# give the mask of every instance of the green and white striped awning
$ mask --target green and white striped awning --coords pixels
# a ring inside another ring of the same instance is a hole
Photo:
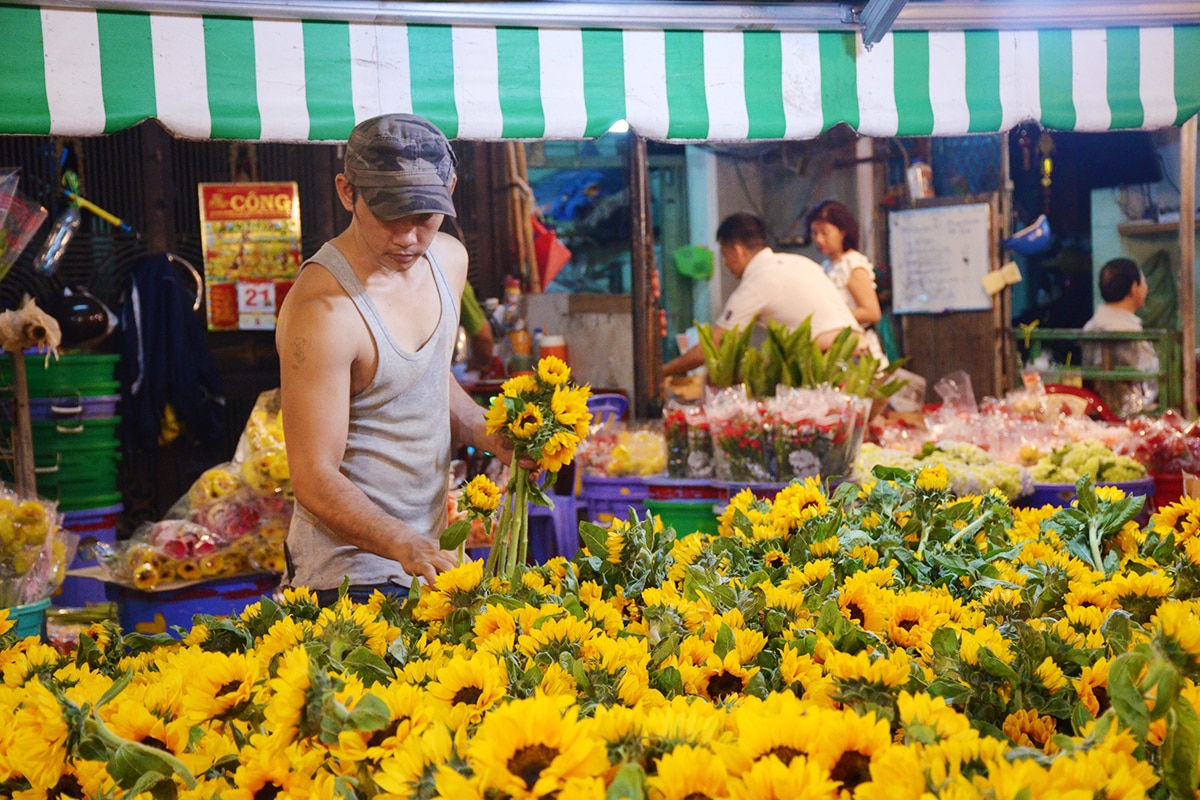
[[[453,139],[597,137],[622,118],[643,137],[674,140],[732,140],[812,137],[842,121],[869,136],[940,135],[1003,131],[1030,119],[1050,128],[1093,131],[1174,126],[1200,111],[1200,26],[1110,28],[1082,30],[892,32],[868,52],[855,32],[615,30],[285,20],[0,5],[0,133],[95,135],[123,129],[153,116],[180,137],[285,141],[343,141],[355,122],[382,112],[411,111],[433,120]]]

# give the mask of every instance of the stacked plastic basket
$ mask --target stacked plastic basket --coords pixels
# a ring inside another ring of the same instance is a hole
[[[116,412],[119,399],[119,383],[115,376],[119,356],[106,354],[64,354],[44,365],[43,355],[26,355],[26,365],[37,490],[40,497],[57,502],[65,528],[79,535],[83,542],[93,539],[111,544],[115,541],[118,517],[122,509],[118,480],[118,467],[121,455],[118,431],[120,419]],[[68,577],[54,603],[59,607],[79,606],[106,601],[103,584],[96,580]],[[5,386],[12,386],[12,371],[9,359],[0,359],[0,376]],[[13,482],[13,462],[0,460],[0,475],[6,481]],[[4,434],[11,442],[12,416],[11,412],[4,417]],[[87,566],[77,557],[72,567]]]

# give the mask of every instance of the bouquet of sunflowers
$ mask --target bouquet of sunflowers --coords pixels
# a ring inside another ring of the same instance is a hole
[[[503,435],[513,445],[513,458],[508,481],[500,506],[500,515],[486,565],[487,573],[496,576],[512,576],[528,557],[529,503],[553,507],[553,502],[541,489],[535,477],[538,472],[553,476],[573,459],[578,445],[588,434],[591,418],[587,405],[591,387],[571,385],[569,366],[556,356],[547,356],[538,362],[536,373],[516,375],[503,384],[501,393],[493,397],[486,415],[488,433]],[[525,458],[535,460],[537,466],[533,472],[520,464]],[[459,545],[453,539],[442,543],[451,549]]]
[[[67,565],[73,557],[77,537],[61,528],[55,504],[38,499],[23,499],[8,487],[0,487],[0,606],[8,607],[33,603],[49,597],[62,583]]]

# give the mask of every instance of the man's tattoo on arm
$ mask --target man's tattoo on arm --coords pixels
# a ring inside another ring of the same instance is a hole
[[[311,345],[311,341],[305,337],[297,337],[292,340],[291,347],[293,363],[292,365],[293,369],[297,369],[306,362]]]

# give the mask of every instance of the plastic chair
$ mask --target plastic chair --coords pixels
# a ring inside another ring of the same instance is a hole
[[[602,393],[591,396],[587,402],[588,409],[593,415],[593,427],[604,427],[618,420],[623,419],[628,408],[628,400],[624,395],[613,393]]]

